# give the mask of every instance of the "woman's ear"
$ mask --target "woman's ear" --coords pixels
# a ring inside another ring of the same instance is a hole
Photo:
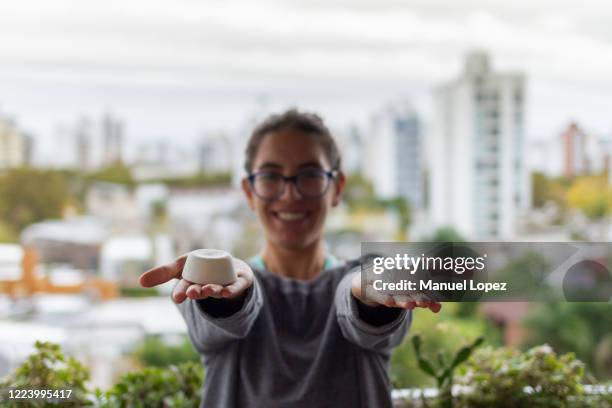
[[[248,204],[250,209],[254,211],[254,195],[251,189],[251,188],[250,184],[246,177],[241,180],[241,186],[244,193],[247,199]]]
[[[346,177],[342,171],[338,171],[338,173],[334,180],[334,193],[332,201],[332,206],[336,207],[340,202],[342,197],[342,194],[344,190],[346,181]]]

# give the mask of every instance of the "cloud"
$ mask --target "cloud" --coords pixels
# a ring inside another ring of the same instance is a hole
[[[72,76],[78,70],[104,72],[131,77],[174,70],[189,77],[237,75],[259,79],[265,77],[360,78],[365,79],[386,78],[436,81],[452,72],[448,68],[470,48],[487,48],[512,65],[524,64],[530,69],[546,69],[562,78],[577,76],[598,80],[606,79],[605,73],[612,70],[612,46],[609,42],[578,31],[579,24],[574,18],[560,14],[548,15],[536,12],[527,20],[505,20],[502,15],[511,11],[516,16],[530,7],[523,1],[512,7],[503,4],[493,7],[482,1],[462,2],[468,11],[462,11],[452,2],[392,2],[383,6],[377,2],[360,0],[352,8],[342,1],[333,1],[330,7],[308,2],[203,2],[186,1],[175,3],[101,2],[92,7],[73,1],[64,2],[64,7],[45,7],[36,15],[25,14],[24,9],[1,10],[0,36],[12,39],[0,42],[0,61],[3,67],[17,67],[33,74],[50,69]],[[541,60],[559,62],[553,67],[542,67]]]
[[[581,106],[600,104],[606,93],[612,93],[612,26],[604,21],[612,12],[612,4],[592,0],[574,1],[539,1],[517,0],[512,2],[432,0],[401,1],[349,0],[303,1],[292,0],[242,1],[203,1],[189,0],[131,1],[23,0],[0,4],[0,82],[28,86],[59,83],[77,87],[113,86],[117,88],[201,88],[230,94],[267,92],[278,95],[316,95],[323,99],[328,95],[380,95],[393,91],[408,92],[449,80],[460,73],[463,55],[472,48],[483,48],[493,53],[493,66],[499,69],[525,72],[534,90],[532,107],[545,112],[550,88],[565,89],[564,98],[570,100],[573,91],[579,86]],[[541,117],[554,117],[554,111]]]

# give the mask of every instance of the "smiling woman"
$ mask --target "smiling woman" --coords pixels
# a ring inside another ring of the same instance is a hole
[[[256,128],[248,145],[245,168],[249,175],[242,185],[250,207],[256,212],[266,234],[266,245],[262,257],[271,261],[271,268],[285,271],[286,276],[306,278],[318,275],[323,264],[323,227],[329,208],[338,205],[345,181],[344,175],[339,171],[341,162],[337,147],[329,131],[317,116],[288,111],[284,115],[272,117]],[[319,265],[312,265],[309,271],[295,268],[294,262],[288,269],[277,264],[276,253],[298,248],[304,258],[319,259]]]
[[[439,311],[439,303],[398,301],[391,295],[374,300],[361,295],[360,261],[339,262],[325,250],[323,234],[326,217],[330,210],[339,204],[345,183],[339,151],[329,131],[317,115],[291,110],[279,115],[273,115],[254,130],[246,151],[246,175],[242,181],[242,187],[250,208],[255,212],[265,234],[265,244],[260,254],[247,262],[233,259],[237,278],[231,285],[197,284],[186,280],[182,273],[185,257],[143,273],[141,284],[151,286],[179,277],[173,296],[186,322],[193,345],[204,357],[206,372],[201,407],[293,407],[354,406],[391,407],[388,366],[391,350],[401,343],[411,323],[411,309],[417,306]]]

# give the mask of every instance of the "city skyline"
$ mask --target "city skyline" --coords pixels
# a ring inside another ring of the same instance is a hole
[[[434,85],[459,76],[463,58],[470,49],[489,50],[497,69],[526,72],[527,138],[544,138],[557,133],[571,121],[579,121],[587,130],[607,136],[612,132],[612,121],[607,110],[612,92],[612,33],[605,21],[606,9],[612,6],[588,1],[575,5],[568,1],[534,4],[525,1],[493,5],[480,1],[389,2],[383,5],[373,1],[337,2],[267,1],[256,5],[238,2],[190,2],[149,4],[112,2],[85,4],[69,1],[62,4],[25,2],[0,5],[0,112],[15,116],[22,128],[40,139],[41,146],[52,144],[60,127],[73,124],[81,115],[98,116],[109,111],[125,120],[127,137],[134,142],[172,136],[179,143],[188,144],[206,132],[243,132],[250,116],[262,109],[277,110],[293,105],[320,112],[335,129],[355,124],[365,129],[372,115],[392,99],[410,98],[427,123],[431,116],[431,95]]]

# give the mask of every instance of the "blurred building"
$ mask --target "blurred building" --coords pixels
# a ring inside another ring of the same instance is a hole
[[[509,238],[516,236],[519,215],[530,206],[530,184],[524,156],[525,147],[524,142],[524,75],[520,73],[499,73],[491,68],[488,55],[482,52],[474,52],[467,56],[463,74],[457,79],[438,88],[435,95],[435,106],[430,155],[430,215],[433,227],[452,226],[468,239]]]
[[[173,247],[169,236],[162,234],[151,236],[143,234],[115,236],[108,238],[101,247],[100,254],[100,276],[106,280],[117,283],[122,287],[131,287],[136,288],[140,286],[138,279],[142,273],[156,265],[161,265],[172,261],[175,257]],[[174,285],[173,281],[170,286]]]
[[[590,163],[587,154],[587,135],[580,129],[576,123],[571,123],[561,135],[561,141],[563,148],[563,165],[564,175],[567,177],[571,177],[580,174],[588,173],[590,168]]]
[[[31,157],[32,145],[32,138],[18,128],[17,124],[12,118],[4,117],[0,113],[0,170],[2,170],[22,166],[30,162]]]
[[[23,246],[36,250],[40,262],[44,264],[67,265],[84,273],[95,273],[98,267],[100,246],[109,235],[108,225],[95,217],[81,216],[63,220],[49,220],[31,224],[21,232],[21,242]]]
[[[246,204],[242,191],[234,188],[224,187],[209,187],[211,188],[187,189],[174,188],[170,191],[167,203],[167,214],[170,231],[177,253],[183,253],[200,248],[218,248],[227,250],[239,257],[248,257],[254,255],[261,247],[262,235],[257,232],[255,217]]]
[[[341,153],[342,159],[342,169],[347,174],[359,174],[363,172],[364,168],[364,162],[365,152],[363,135],[357,126],[354,124],[351,125],[346,133],[335,132],[334,135]]]
[[[168,139],[161,139],[159,140],[140,144],[134,162],[130,167],[133,179],[138,182],[149,182],[153,181],[192,177],[199,172],[199,164],[198,149],[177,145]]]
[[[125,123],[113,115],[107,113],[98,118],[85,115],[80,116],[72,123],[62,125],[58,127],[53,140],[53,144],[47,147],[49,152],[44,159],[39,158],[39,164],[46,167],[67,168],[82,171],[94,171],[107,166],[123,163],[123,155],[125,140]]]
[[[22,272],[22,263],[24,252],[21,246],[17,244],[0,244],[0,281],[11,281],[20,279]]]
[[[231,172],[232,168],[232,160],[231,156],[232,152],[231,142],[227,136],[223,134],[217,134],[213,135],[210,135],[200,142],[198,154],[198,166],[200,171],[205,173],[210,172],[216,173],[223,172]]]
[[[0,320],[0,333],[11,333],[0,337],[0,378],[10,373],[21,364],[34,350],[34,341],[50,341],[59,344],[67,356],[75,357],[89,368],[91,374],[91,381],[93,386],[106,389],[116,383],[118,377],[128,371],[134,371],[134,361],[129,354],[148,336],[182,339],[187,332],[184,321],[177,308],[167,296],[140,298],[120,298],[97,302],[81,294],[38,294],[20,302],[27,303],[28,319]]]
[[[421,123],[416,113],[409,104],[396,104],[388,106],[380,113],[373,118],[371,136],[366,142],[364,158],[364,172],[366,177],[372,181],[376,195],[382,198],[404,197],[413,209],[419,209],[423,206],[425,186],[422,165],[423,149],[421,138]]]
[[[585,130],[578,122],[570,122],[562,131],[547,138],[540,139],[529,142],[528,152],[529,156],[529,170],[542,172],[548,176],[555,177],[561,176],[572,177],[599,173],[610,170],[610,159],[612,152],[612,140],[598,136]]]
[[[95,182],[87,190],[85,197],[85,203],[87,214],[91,215],[107,222],[115,232],[130,232],[142,230],[144,221],[143,215],[136,199],[133,190],[126,186],[121,184],[106,182]]]
[[[76,169],[83,171],[87,171],[92,168],[93,136],[91,132],[91,124],[89,119],[85,117],[79,118],[79,120],[74,131],[74,138],[76,158]]]
[[[598,137],[585,131],[575,122],[571,122],[560,135],[560,139],[563,151],[563,175],[570,177],[599,173],[603,171],[609,170],[610,152],[611,144],[609,140]]]
[[[160,183],[144,183],[132,188],[121,184],[106,182],[94,182],[88,189],[85,195],[86,212],[104,223],[115,234],[135,234],[147,232],[156,227],[156,223],[163,221],[169,192],[167,187]]]
[[[110,299],[118,296],[118,289],[116,283],[111,281],[102,279],[82,269],[78,269],[69,263],[49,264],[49,254],[46,259],[41,259],[39,250],[34,246],[0,245],[0,294],[5,294],[15,302],[21,299],[26,299],[42,294],[79,294],[102,300]],[[19,314],[19,309],[27,312],[28,307],[9,307],[8,310],[2,310],[0,316],[7,314]]]
[[[124,122],[112,115],[108,113],[103,116],[101,126],[103,146],[103,165],[110,165],[120,163],[123,161],[124,129]]]

